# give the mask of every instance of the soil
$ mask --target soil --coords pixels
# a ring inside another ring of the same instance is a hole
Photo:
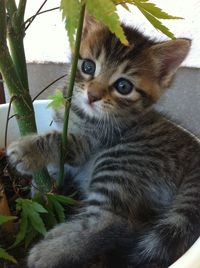
[[[15,200],[20,197],[25,198],[29,197],[30,193],[31,183],[31,177],[23,176],[14,172],[8,164],[4,149],[0,149],[0,184],[1,192],[7,200],[10,211],[5,212],[4,210],[2,213],[1,209],[5,209],[0,205],[0,214],[10,214],[14,216],[17,216]],[[22,247],[18,247],[12,250],[9,250],[9,253],[17,259],[18,263],[17,265],[11,264],[11,263],[0,260],[0,268],[25,268],[25,259],[27,254],[26,250]],[[0,229],[0,245],[5,249],[9,247],[14,241],[14,235],[10,233]],[[12,224],[15,232],[17,229],[18,223],[17,221]],[[0,195],[0,204],[2,200],[2,195]]]

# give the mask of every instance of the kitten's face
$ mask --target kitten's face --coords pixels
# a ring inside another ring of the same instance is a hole
[[[143,111],[153,103],[158,100],[161,94],[162,88],[166,87],[172,75],[182,61],[185,57],[189,49],[190,45],[188,40],[180,39],[175,41],[171,41],[156,45],[140,34],[136,31],[128,27],[124,27],[125,32],[129,41],[129,46],[122,45],[118,39],[103,26],[97,23],[92,23],[87,31],[85,31],[80,50],[80,57],[78,65],[78,71],[76,81],[76,88],[74,96],[74,102],[77,108],[90,117],[101,119],[110,117],[121,118],[126,118],[131,115],[135,115]],[[163,45],[169,43],[166,48],[167,58],[163,53]],[[174,54],[180,55],[178,59]],[[180,49],[180,53],[176,52]],[[171,55],[169,58],[169,52]]]

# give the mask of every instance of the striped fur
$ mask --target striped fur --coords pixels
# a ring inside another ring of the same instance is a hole
[[[153,110],[151,106],[160,96],[189,50],[190,41],[183,39],[156,44],[133,29],[123,26],[131,46],[125,47],[103,26],[94,22],[90,23],[91,31],[85,30],[81,48],[75,91],[72,104],[72,121],[75,117],[79,132],[74,131],[69,134],[67,152],[65,158],[67,165],[67,174],[71,174],[83,197],[83,207],[79,213],[70,220],[56,227],[47,234],[45,238],[31,250],[28,262],[29,268],[94,267],[92,263],[99,257],[103,258],[100,267],[152,267],[166,267],[183,254],[200,235],[200,146],[194,138]],[[25,173],[34,171],[51,162],[58,162],[62,135],[58,132],[44,135],[35,135],[24,138],[8,147],[8,155],[12,164],[21,172]],[[134,89],[129,95],[120,95],[113,86],[114,82],[121,77],[128,79],[134,84]],[[96,65],[96,72],[92,77],[82,72],[81,65],[84,59],[92,59]],[[94,95],[96,99],[92,104],[88,102],[88,92]]]

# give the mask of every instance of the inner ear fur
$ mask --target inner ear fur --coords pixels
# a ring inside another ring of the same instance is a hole
[[[95,19],[95,18],[89,15],[87,11],[84,18],[83,30],[82,37],[83,38],[85,38],[89,32],[93,31],[97,29],[99,29],[103,27],[103,24]]]
[[[157,73],[157,77],[161,86],[162,87],[167,87],[169,84],[173,76],[180,65],[184,60],[188,54],[191,46],[191,40],[182,38],[178,38],[180,39],[172,40],[153,45],[150,49],[150,51]]]

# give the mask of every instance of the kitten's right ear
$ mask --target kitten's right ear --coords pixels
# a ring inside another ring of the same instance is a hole
[[[158,79],[160,80],[160,84],[164,87],[168,86],[169,83],[171,79],[180,65],[186,57],[188,55],[191,45],[191,40],[182,38],[172,40],[153,45],[150,50],[152,54],[152,58],[154,59],[154,62],[157,72]]]

